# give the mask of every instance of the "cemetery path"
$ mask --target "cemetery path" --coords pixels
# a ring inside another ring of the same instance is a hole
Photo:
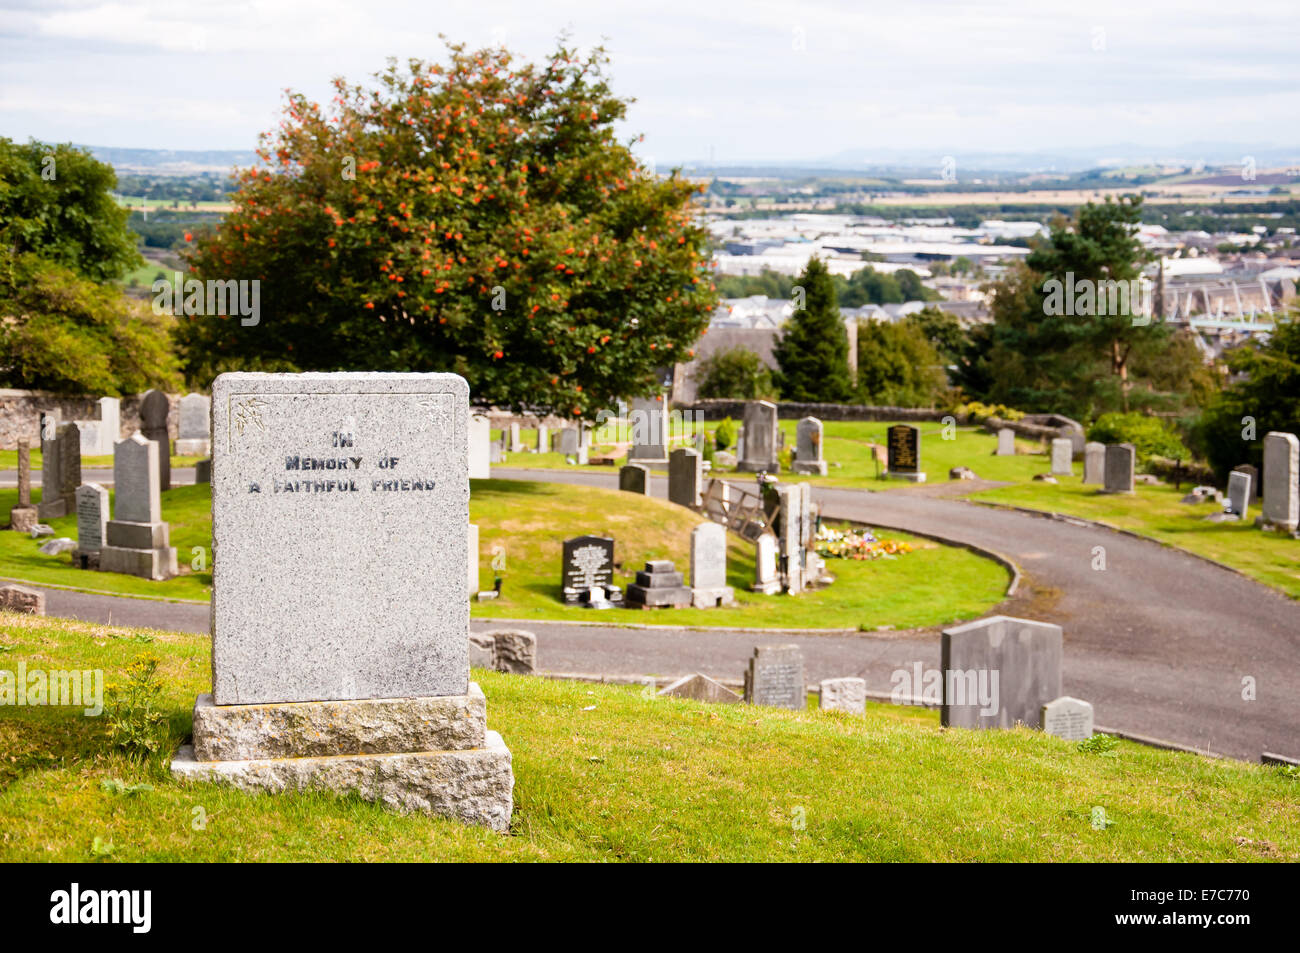
[[[1000,552],[1018,562],[1025,576],[1020,591],[997,611],[1061,624],[1065,632],[1064,691],[1095,704],[1097,724],[1253,761],[1264,751],[1300,756],[1300,604],[1239,574],[1172,548],[1091,525],[1080,525],[901,490],[877,492],[814,488],[814,497],[828,516],[923,533]],[[697,669],[725,678],[739,675],[751,648],[768,638],[754,633],[658,632],[577,628],[587,631],[538,633],[541,663],[550,670],[677,674]],[[809,678],[861,674],[873,690],[888,691],[891,672],[914,661],[938,665],[938,640],[866,634],[851,636],[772,635],[772,641],[805,644]],[[495,468],[493,476],[616,487],[617,474]],[[654,646],[666,649],[658,672],[645,656]],[[651,493],[666,496],[666,475],[652,475]],[[1106,570],[1093,569],[1098,546],[1103,547]]]

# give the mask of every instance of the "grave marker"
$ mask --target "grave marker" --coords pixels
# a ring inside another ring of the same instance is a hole
[[[1097,442],[1086,442],[1084,449],[1084,466],[1082,483],[1088,485],[1104,485],[1105,475],[1105,458],[1106,448],[1104,444]]]
[[[1042,705],[1041,718],[1042,730],[1046,733],[1066,740],[1081,741],[1092,737],[1094,730],[1094,710],[1090,703],[1068,696],[1062,696]]]
[[[734,604],[734,589],[727,585],[727,538],[726,529],[718,523],[704,522],[695,527],[691,536],[691,576],[692,604],[697,608],[710,608]]]
[[[1135,484],[1134,477],[1135,449],[1133,445],[1128,443],[1106,445],[1104,464],[1104,491],[1108,493],[1133,493]]]
[[[211,452],[211,401],[209,397],[194,392],[180,398],[178,406],[179,424],[175,451],[178,456],[208,456]]]
[[[673,451],[669,457],[669,479],[668,494],[670,502],[693,509],[699,509],[701,500],[702,456],[694,449],[681,448]]]
[[[1275,431],[1267,434],[1264,440],[1263,467],[1263,502],[1260,522],[1294,532],[1300,522],[1300,443],[1295,434]]]
[[[926,475],[921,469],[921,435],[919,427],[905,424],[898,424],[887,428],[887,475],[892,478],[904,479],[914,482],[925,482]]]
[[[753,704],[802,710],[807,708],[807,691],[802,653],[798,645],[756,647],[745,673],[744,688],[744,701]]]
[[[161,491],[171,490],[170,454],[171,446],[169,429],[170,403],[167,395],[157,390],[151,389],[142,396],[140,407],[141,433],[145,439],[156,441],[159,447],[157,464],[159,476],[159,486]]]
[[[801,419],[796,426],[796,457],[791,469],[794,473],[826,475],[828,471],[827,464],[823,457],[823,441],[824,427],[819,419],[810,416]]]
[[[1073,444],[1070,438],[1056,438],[1051,441],[1051,465],[1050,474],[1055,475],[1072,475],[1072,466]]]
[[[986,728],[1012,728],[1019,722],[1039,728],[1042,705],[1060,695],[1063,634],[1060,626],[1004,616],[995,616],[943,630],[941,637],[942,704],[941,722],[945,727]]]
[[[779,471],[777,456],[777,440],[778,426],[777,407],[769,401],[751,401],[745,404],[742,435],[739,452],[740,457],[736,469],[741,472],[762,472],[775,473]]]

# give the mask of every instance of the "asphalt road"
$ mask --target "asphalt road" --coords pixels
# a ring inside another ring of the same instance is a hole
[[[1300,604],[1238,574],[1158,544],[1087,525],[1077,525],[953,500],[913,489],[876,492],[815,488],[814,497],[828,516],[935,535],[996,551],[1013,559],[1025,574],[1019,592],[996,611],[1061,624],[1065,633],[1063,690],[1095,704],[1097,724],[1243,759],[1257,760],[1264,750],[1300,758]],[[672,675],[700,671],[721,678],[739,678],[755,645],[797,643],[803,648],[809,680],[848,675],[864,676],[872,690],[889,692],[893,673],[918,661],[927,667],[939,667],[939,632],[819,634],[529,623],[538,636],[539,666],[548,671]],[[49,615],[194,632],[208,632],[208,606],[156,602],[46,590]],[[617,474],[495,468],[496,477],[614,487]],[[663,497],[667,477],[654,475],[651,492]],[[1094,569],[1097,546],[1104,547],[1105,570]],[[1255,698],[1242,698],[1246,679],[1254,679]],[[474,629],[505,627],[508,623],[474,622]]]

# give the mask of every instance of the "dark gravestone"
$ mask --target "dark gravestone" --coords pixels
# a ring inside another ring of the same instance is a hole
[[[1056,625],[1003,616],[996,616],[943,630],[941,640],[942,705],[941,722],[944,726],[987,729],[1014,727],[1018,722],[1034,728],[1040,727],[1042,706],[1061,696],[1062,628]]]
[[[157,441],[159,445],[159,485],[162,492],[170,489],[170,457],[171,447],[168,426],[170,410],[170,402],[166,394],[156,390],[149,390],[143,395],[140,406],[141,432],[145,439]]]
[[[802,654],[798,645],[756,647],[745,674],[744,685],[744,698],[747,703],[803,710],[807,708],[807,692]]]
[[[562,562],[562,585],[564,601],[569,604],[579,603],[585,600],[590,589],[599,588],[606,590],[606,598],[613,603],[621,598],[621,591],[612,584],[614,568],[614,539],[592,536],[582,536],[567,540],[563,543]]]
[[[897,476],[919,482],[925,478],[921,470],[921,436],[919,428],[911,425],[900,424],[889,427],[887,433],[887,471],[892,476]]]
[[[692,602],[692,590],[684,585],[682,574],[676,571],[672,562],[667,560],[653,560],[645,563],[645,570],[637,572],[636,583],[629,585],[627,591],[627,604],[647,608],[673,608],[690,606]]]
[[[1262,487],[1260,482],[1258,469],[1252,465],[1248,464],[1242,464],[1233,468],[1233,472],[1240,472],[1250,475],[1251,498],[1257,501],[1261,499],[1262,495]]]

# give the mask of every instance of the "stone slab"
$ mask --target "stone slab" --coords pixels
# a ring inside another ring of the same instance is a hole
[[[1055,475],[1072,475],[1073,444],[1070,438],[1056,438],[1051,441],[1051,463],[1050,474]]]
[[[993,616],[941,631],[942,706],[940,723],[947,727],[988,728],[1010,728],[1019,723],[1036,728],[1040,726],[1042,705],[1060,696],[1063,632],[1059,625],[1003,616]]]
[[[678,679],[656,693],[657,697],[674,697],[709,703],[737,704],[743,701],[740,695],[706,675],[696,673]]]
[[[807,690],[802,653],[798,645],[760,646],[755,648],[745,673],[744,694],[745,701],[754,704],[805,710],[807,706]]]
[[[142,549],[165,548],[169,546],[169,524],[162,522],[146,523],[109,520],[106,524],[105,544],[121,548]]]
[[[467,695],[393,699],[378,699],[223,706],[215,706],[211,694],[198,695],[193,712],[193,745],[197,761],[242,761],[272,758],[320,757],[355,754],[398,753],[479,748],[485,744],[486,700],[479,686],[471,681]]]
[[[193,745],[183,745],[170,765],[172,776],[178,780],[224,784],[249,792],[274,792],[318,790],[355,795],[402,813],[423,813],[504,831],[508,830],[513,803],[512,757],[498,732],[488,730],[483,747],[464,750],[344,755],[321,757],[202,762],[195,759]]]
[[[735,602],[735,595],[734,588],[729,586],[721,586],[717,587],[691,587],[692,598],[691,603],[693,608],[705,609],[732,606]]]
[[[864,714],[867,688],[865,680],[856,676],[821,680],[819,708],[823,710],[839,710],[857,714]]]
[[[141,549],[117,547],[106,545],[100,551],[99,567],[101,571],[122,573],[153,580],[163,580],[179,574],[176,548]]]
[[[1084,449],[1084,463],[1082,483],[1086,485],[1103,485],[1105,478],[1105,457],[1106,449],[1105,445],[1099,442],[1086,442]]]
[[[45,616],[45,594],[40,591],[16,585],[0,586],[0,610],[41,616]]]
[[[1042,730],[1046,733],[1068,740],[1086,740],[1094,734],[1094,707],[1088,702],[1068,696],[1061,696],[1042,706],[1041,717]]]

